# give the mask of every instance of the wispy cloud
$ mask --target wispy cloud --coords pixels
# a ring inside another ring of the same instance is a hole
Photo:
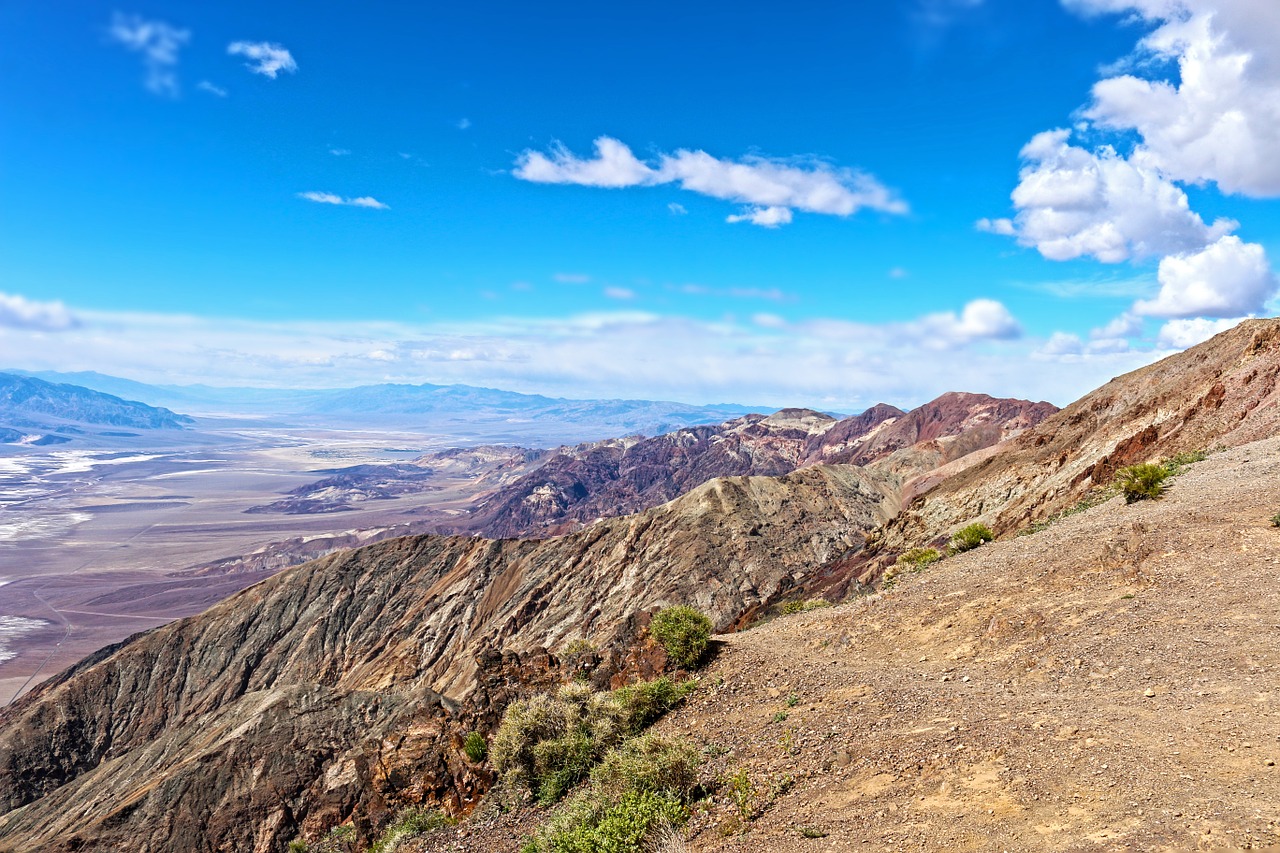
[[[21,329],[37,331],[62,331],[78,327],[80,323],[77,317],[70,312],[61,301],[43,302],[30,300],[20,295],[0,292],[0,328]]]
[[[463,117],[455,122],[455,126],[458,130],[463,131],[467,130],[472,127],[472,122],[469,118]]]
[[[970,306],[887,323],[868,323],[834,317],[789,321],[771,314],[709,320],[628,310],[549,317],[497,317],[481,321],[412,323],[261,321],[154,314],[79,312],[85,327],[66,330],[54,340],[37,330],[16,330],[0,336],[0,363],[30,369],[92,369],[152,381],[306,387],[329,387],[377,382],[455,382],[578,397],[629,397],[699,401],[732,400],[775,405],[810,405],[852,411],[882,400],[908,406],[957,388],[1064,402],[1116,374],[1157,357],[1152,352],[1080,358],[1052,371],[1027,371],[1027,359],[1041,341],[1010,338],[1017,325],[998,304]],[[964,358],[937,356],[942,343],[953,350],[965,349]]]
[[[179,86],[176,72],[179,50],[189,41],[190,31],[176,28],[165,22],[157,20],[148,20],[136,15],[125,15],[118,12],[113,15],[112,22],[108,29],[109,38],[130,50],[142,54],[146,70],[145,85],[151,91],[157,94],[175,97],[179,94]]]
[[[366,208],[384,210],[389,209],[389,206],[370,196],[356,197],[343,197],[333,193],[313,191],[296,193],[298,197],[315,203]]]
[[[629,288],[614,286],[604,287],[603,294],[610,299],[621,300],[625,301],[634,299],[636,295],[635,291]]]
[[[227,90],[218,86],[207,80],[202,80],[195,86],[198,90],[203,91],[220,98],[225,98],[229,95]]]
[[[348,156],[352,153],[349,149],[341,148],[331,148],[327,150],[331,155],[340,157],[344,156]]]
[[[894,215],[908,212],[907,204],[874,177],[861,171],[841,168],[810,158],[781,159],[751,156],[736,160],[717,158],[704,151],[682,149],[658,156],[652,164],[639,160],[625,143],[605,135],[595,140],[595,157],[582,159],[557,142],[548,154],[527,149],[518,156],[513,173],[519,179],[536,183],[567,184],[605,188],[618,188],[674,184],[685,190],[748,206],[741,212],[727,217],[728,222],[746,222],[771,228],[791,222],[794,210],[845,217],[866,208]]]
[[[778,288],[736,287],[716,288],[698,284],[689,283],[679,286],[680,292],[691,295],[718,297],[725,297],[739,299],[754,299],[780,302],[793,300],[795,297]]]
[[[591,276],[581,273],[570,273],[560,272],[552,275],[552,279],[558,283],[571,284],[585,284],[591,282]]]
[[[672,202],[667,205],[668,211],[674,215],[682,216],[687,214],[688,210],[681,204],[676,202]]]
[[[291,52],[278,43],[237,41],[228,45],[227,52],[231,55],[240,55],[249,60],[244,64],[251,72],[276,79],[280,72],[297,73],[298,66]]]

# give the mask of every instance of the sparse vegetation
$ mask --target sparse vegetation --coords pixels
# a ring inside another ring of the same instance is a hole
[[[1269,519],[1273,527],[1280,527],[1280,512],[1278,512]]]
[[[779,711],[774,714],[771,722],[777,723],[784,722],[788,717],[788,713],[785,711]]]
[[[799,704],[800,699],[799,695],[795,693],[790,693],[786,701],[787,707],[794,707]]]
[[[1115,483],[1125,497],[1126,503],[1132,503],[1141,500],[1160,498],[1166,488],[1166,481],[1171,475],[1171,470],[1163,464],[1149,463],[1140,463],[1120,469],[1117,473]]]
[[[1119,493],[1118,489],[1114,486],[1109,486],[1105,488],[1093,490],[1071,507],[1032,524],[1027,528],[1020,531],[1017,536],[1030,535],[1045,530],[1060,520],[1085,511],[1106,502]]]
[[[682,825],[688,817],[688,804],[697,786],[698,753],[693,746],[681,740],[668,740],[649,734],[630,739],[607,753],[590,776],[590,785],[569,798],[554,817],[523,848],[524,853],[638,853],[673,835],[672,828]]]
[[[488,754],[488,745],[483,735],[475,731],[471,731],[465,738],[463,744],[463,751],[471,762],[479,763],[484,761]]]
[[[807,612],[832,606],[830,602],[823,598],[814,598],[816,599],[799,600],[795,600],[784,602],[779,609],[780,614],[785,615]]]
[[[942,559],[943,555],[936,548],[926,547],[916,547],[910,549],[899,556],[894,564],[902,566],[914,572],[920,571],[927,566]]]
[[[663,646],[671,660],[683,667],[692,668],[700,664],[708,645],[713,626],[709,618],[695,608],[683,605],[664,608],[654,616],[650,626],[651,635]]]
[[[555,802],[585,777],[610,749],[649,726],[679,702],[697,685],[692,680],[679,685],[666,677],[628,686],[612,692],[597,692],[582,684],[568,684],[553,694],[543,694],[526,701],[513,702],[508,708],[491,745],[492,764],[504,781],[513,786],[526,786],[544,803]]]
[[[394,853],[408,840],[424,835],[441,828],[454,825],[457,821],[440,811],[424,809],[417,807],[410,807],[400,813],[394,821],[387,827],[379,838],[369,849],[369,853]]]
[[[977,548],[986,543],[994,540],[994,534],[986,525],[974,522],[958,530],[952,535],[949,545],[949,553],[954,554],[966,552]]]

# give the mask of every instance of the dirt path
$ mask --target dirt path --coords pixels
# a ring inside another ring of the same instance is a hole
[[[760,628],[722,638],[725,645],[689,704],[658,727],[706,745],[709,773],[725,777],[744,769],[757,816],[740,828],[737,807],[724,801],[690,822],[691,849],[702,851],[805,851],[841,849],[1063,850],[1251,848],[1280,842],[1280,532],[1268,519],[1280,509],[1280,440],[1270,440],[1217,455],[1187,470],[1163,500],[1126,506],[1121,498],[1028,537],[997,543],[935,565],[874,599],[780,619]]]

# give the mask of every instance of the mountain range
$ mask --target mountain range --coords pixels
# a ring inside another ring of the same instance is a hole
[[[1118,710],[1160,694],[1157,683],[1112,691],[1113,680],[1159,669],[1161,650],[1144,639],[1141,611],[1098,647],[1104,620],[1120,618],[1110,599],[1084,615],[1061,614],[1053,589],[1085,595],[1089,584],[1075,574],[1049,582],[1056,561],[1123,580],[1129,601],[1165,572],[1150,532],[1168,503],[1099,542],[1078,535],[1094,521],[1067,522],[1066,535],[1017,537],[1108,488],[1118,467],[1184,452],[1243,447],[1230,464],[1248,466],[1254,444],[1280,427],[1280,320],[1247,321],[1208,342],[1111,382],[1065,408],[956,393],[907,414],[887,406],[845,422],[803,409],[739,419],[715,429],[591,447],[560,449],[540,466],[498,488],[476,517],[483,524],[566,534],[543,539],[487,539],[472,535],[404,537],[334,554],[276,575],[193,617],[135,636],[40,685],[0,714],[0,850],[282,850],[295,837],[317,840],[342,823],[365,845],[400,807],[421,803],[467,815],[494,781],[492,771],[460,751],[467,731],[491,732],[507,703],[571,677],[562,652],[573,640],[591,640],[602,661],[590,677],[607,686],[654,670],[638,650],[650,613],[672,604],[693,604],[722,631],[737,630],[819,594],[834,602],[882,588],[886,570],[908,549],[945,543],[958,527],[980,521],[998,534],[989,571],[983,554],[946,559],[932,585],[925,574],[885,610],[849,605],[807,635],[768,634],[783,646],[768,667],[804,659],[805,674],[871,648],[898,679],[879,694],[865,684],[827,684],[850,726],[894,745],[929,738],[971,700],[946,693],[964,688],[991,701],[957,722],[917,761],[876,750],[831,755],[825,771],[847,767],[847,787],[826,790],[828,809],[848,809],[957,760],[972,772],[934,793],[922,788],[876,817],[917,832],[901,813],[957,787],[991,792],[991,815],[1041,814],[1032,797],[1047,796],[1062,825],[1040,833],[1055,850],[1106,843],[1068,825],[1088,820],[1090,806],[1053,781],[1016,781],[1001,752],[1050,733],[1076,750],[1132,741],[1153,719]],[[1230,663],[1238,727],[1260,731],[1280,657],[1257,623],[1248,665]],[[1081,727],[1036,711],[1048,691],[1075,684],[1115,703],[1110,730],[1074,740]],[[1200,836],[1142,821],[1125,823],[1139,847],[1194,845]],[[752,697],[787,681],[786,673],[724,670]],[[679,472],[713,461],[752,469],[694,485]],[[1126,802],[1143,796],[1136,771],[1113,778]],[[1181,624],[1164,592],[1157,618],[1161,637]],[[1253,583],[1268,602],[1279,595],[1273,571]],[[898,617],[920,634],[920,657],[896,627]],[[976,684],[956,666],[993,667],[1007,660]],[[743,664],[767,658],[729,637]],[[477,841],[485,849],[514,849],[510,835]],[[1000,695],[1020,697],[1028,713],[1013,718]],[[1223,540],[1213,557],[1225,572],[1234,541]],[[1184,741],[1209,744],[1210,730],[1185,728]],[[822,732],[810,726],[791,735],[804,747]],[[800,849],[794,825],[774,849]],[[785,461],[789,472],[763,475],[753,469]],[[1213,625],[1196,622],[1204,643],[1215,644]],[[729,842],[709,829],[703,850]],[[1280,806],[1266,787],[1255,807]],[[1230,483],[1258,482],[1245,466]],[[1109,504],[1090,511],[1112,519],[1119,510]],[[729,693],[720,705],[746,714]],[[1267,774],[1261,761],[1238,774]],[[974,820],[961,808],[950,824]],[[859,678],[881,678],[859,663]]]
[[[63,443],[88,435],[121,436],[120,430],[176,430],[189,426],[194,420],[164,408],[150,406],[71,384],[50,382],[37,378],[0,372],[0,443],[43,445]]]

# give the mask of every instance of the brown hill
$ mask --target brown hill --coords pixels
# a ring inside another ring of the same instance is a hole
[[[634,614],[676,602],[695,602],[723,627],[789,589],[804,572],[861,546],[860,533],[883,522],[892,510],[893,477],[852,467],[814,467],[780,478],[727,478],[708,483],[670,504],[557,539],[520,542],[438,537],[403,538],[328,557],[275,576],[194,618],[176,622],[89,659],[36,689],[0,715],[0,804],[0,850],[279,850],[300,831],[318,832],[354,813],[363,828],[392,806],[422,799],[465,809],[487,780],[457,752],[458,734],[492,716],[524,683],[534,687],[550,665],[541,649],[589,634],[624,648],[635,632]],[[498,656],[494,650],[522,653],[525,659]]]

